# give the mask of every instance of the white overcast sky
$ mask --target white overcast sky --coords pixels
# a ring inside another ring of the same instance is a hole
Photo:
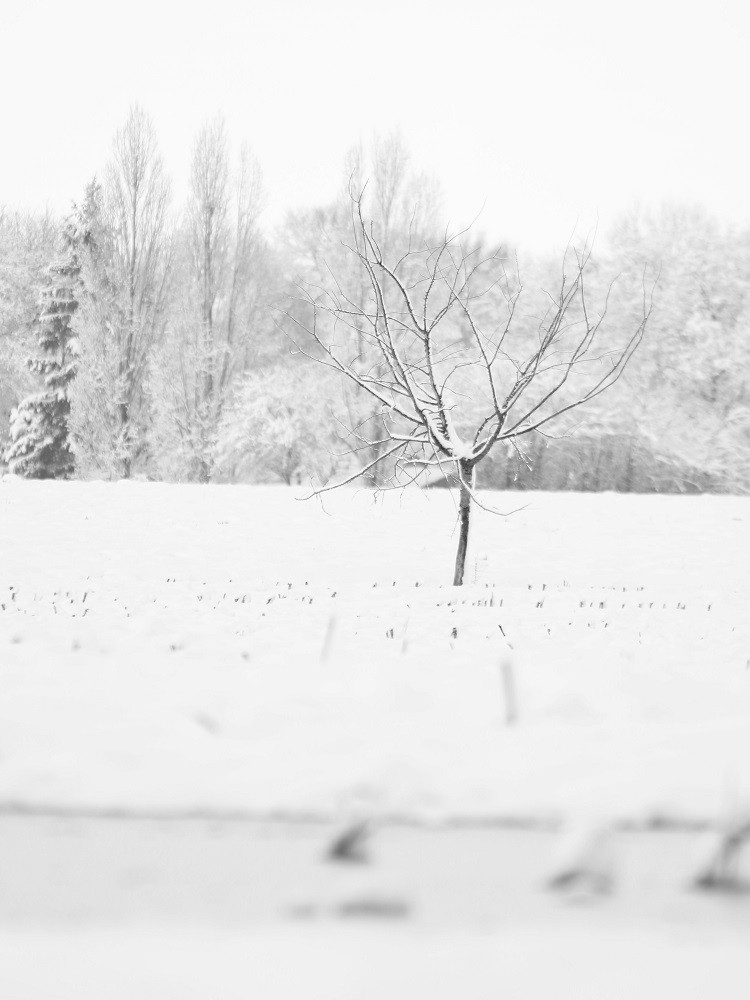
[[[209,0],[168,3],[158,0],[25,0],[0,0],[0,204],[65,210],[109,156],[112,135],[136,100],[152,114],[177,196],[184,194],[191,144],[201,121],[222,110],[234,139],[250,143],[264,170],[269,220],[281,218],[285,209],[327,199],[340,181],[345,150],[379,130],[401,129],[416,166],[432,171],[444,185],[446,214],[458,225],[482,211],[480,226],[492,235],[537,248],[564,244],[573,228],[604,227],[637,202],[657,205],[665,200],[701,203],[722,216],[750,225],[750,2],[743,0],[622,2],[578,0],[450,0],[379,0],[365,4],[356,0]]]

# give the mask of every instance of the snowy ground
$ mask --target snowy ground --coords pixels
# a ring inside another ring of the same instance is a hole
[[[228,1000],[258,996],[266,1000],[346,1000],[490,998],[505,994],[521,1000],[607,1000],[721,997],[725,1000],[744,1000],[750,910],[743,897],[686,891],[697,835],[684,831],[617,834],[617,889],[605,897],[552,893],[545,887],[554,835],[543,831],[386,827],[374,839],[369,866],[321,864],[321,857],[332,828],[314,824],[268,824],[240,821],[41,818],[8,816],[0,822],[0,995],[5,1000]]]
[[[634,929],[598,929],[593,923],[584,934],[579,927],[508,928],[487,933],[435,931],[405,935],[395,927],[370,930],[356,925],[341,929],[284,927],[176,932],[170,928],[139,928],[127,934],[107,929],[43,933],[33,939],[17,933],[0,939],[4,1000],[247,1000],[248,996],[271,1000],[447,1000],[492,1000],[505,995],[517,1000],[672,1000],[703,1000],[707,997],[742,1000],[747,996],[747,936],[717,931],[699,939],[689,930],[673,930],[655,935]]]
[[[750,499],[510,494],[487,497],[501,511],[527,505],[511,517],[478,516],[465,589],[450,588],[456,514],[447,492],[389,495],[385,504],[364,492],[328,496],[325,510],[282,489],[121,484],[29,483],[5,478],[0,484],[0,805],[15,807],[339,816],[363,812],[431,820],[447,817],[554,819],[593,809],[623,821],[675,820],[710,821],[750,800]]]
[[[746,896],[711,897],[685,889],[708,845],[699,829],[750,816],[750,499],[494,494],[484,499],[512,517],[478,512],[464,589],[451,588],[456,508],[444,491],[386,497],[350,491],[305,504],[285,489],[23,482],[6,477],[0,484],[0,992],[1,1000],[182,1000],[263,996],[263,1000],[492,997],[581,999],[743,997],[749,910]],[[585,905],[544,888],[556,862],[601,836],[614,891]],[[341,822],[374,816],[373,864],[351,872],[320,864],[322,849]],[[395,919],[347,914],[348,905],[396,900]],[[672,823],[682,832],[627,832]],[[270,840],[264,818],[277,817]]]

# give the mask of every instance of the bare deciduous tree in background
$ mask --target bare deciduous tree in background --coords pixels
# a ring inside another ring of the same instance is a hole
[[[110,282],[116,293],[107,326],[116,358],[117,392],[117,416],[122,458],[122,474],[129,477],[137,446],[137,430],[143,396],[143,386],[150,352],[166,326],[167,289],[170,267],[170,244],[167,228],[167,215],[170,187],[164,171],[151,118],[138,106],[132,108],[125,126],[115,136],[112,159],[106,171],[104,190],[105,217],[111,237]]]
[[[324,210],[298,214],[287,219],[287,239],[293,242],[294,268],[303,284],[324,287],[333,272],[346,287],[350,299],[360,311],[365,309],[370,292],[369,278],[340,240],[350,223],[351,191],[362,185],[364,176],[369,177],[367,185],[372,220],[378,231],[379,245],[384,257],[398,255],[408,247],[410,240],[424,243],[434,238],[439,229],[437,221],[441,195],[437,180],[413,169],[407,147],[398,131],[383,135],[373,134],[367,143],[352,147],[348,152],[343,166],[341,186],[335,201]],[[338,417],[343,428],[357,426],[372,444],[362,450],[361,457],[372,464],[370,475],[375,486],[385,485],[392,472],[389,460],[375,461],[384,451],[386,437],[379,400],[357,391],[356,384],[344,382],[338,395]],[[347,350],[352,350],[353,368],[364,373],[377,358],[378,350],[359,326],[353,326]],[[390,309],[393,289],[387,288],[384,307]]]
[[[215,328],[217,298],[222,284],[228,256],[229,168],[225,130],[223,119],[216,119],[203,127],[195,143],[191,175],[189,209],[190,247],[199,300],[200,322],[196,347],[198,353],[203,355],[203,364],[199,382],[195,387],[197,409],[208,406],[213,398],[216,373]]]
[[[532,329],[517,316],[522,287],[516,274],[509,275],[498,251],[485,255],[462,246],[463,235],[446,236],[435,245],[410,246],[397,258],[386,256],[374,226],[365,219],[362,194],[352,199],[352,241],[348,248],[369,283],[365,301],[333,276],[327,288],[306,288],[307,318],[288,314],[317,344],[314,359],[340,373],[377,404],[384,434],[377,442],[367,438],[359,427],[351,428],[356,444],[353,452],[378,453],[343,479],[315,491],[321,493],[369,475],[378,464],[389,459],[395,470],[388,485],[396,487],[416,480],[432,467],[454,478],[459,488],[459,537],[453,584],[463,584],[472,504],[481,504],[475,493],[475,470],[500,440],[515,441],[525,435],[543,432],[565,414],[598,397],[618,380],[643,336],[651,308],[651,295],[644,286],[640,317],[624,342],[614,349],[603,342],[607,300],[596,314],[587,296],[586,269],[591,252],[567,249],[558,287]],[[352,332],[366,344],[367,364],[351,350]]]
[[[215,470],[217,437],[225,408],[231,402],[238,379],[251,367],[253,349],[258,347],[259,329],[263,327],[262,309],[268,289],[266,245],[260,234],[261,182],[258,165],[245,148],[241,152],[237,170],[231,170],[228,137],[222,117],[207,121],[197,135],[193,150],[187,212],[175,274],[174,323],[153,378],[166,382],[157,404],[160,438],[178,454],[189,478],[209,482]]]

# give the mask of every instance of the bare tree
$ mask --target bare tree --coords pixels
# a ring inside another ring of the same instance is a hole
[[[202,128],[195,143],[192,166],[189,210],[191,247],[200,300],[200,342],[197,346],[205,356],[201,383],[195,388],[200,398],[197,404],[209,402],[213,395],[215,375],[214,328],[216,303],[227,261],[229,198],[229,170],[226,135],[223,119],[217,117]]]
[[[339,192],[334,202],[324,208],[288,217],[285,233],[291,251],[290,270],[307,286],[322,286],[329,282],[331,271],[346,288],[350,299],[360,311],[366,310],[370,287],[369,277],[341,242],[341,233],[346,230],[350,220],[351,191],[360,187],[365,176],[369,177],[367,188],[371,217],[377,229],[380,249],[385,258],[401,255],[413,243],[434,240],[439,233],[438,210],[441,196],[437,181],[413,168],[407,147],[397,131],[384,135],[373,134],[368,142],[351,148],[344,161]],[[358,426],[372,445],[362,450],[361,458],[372,461],[371,475],[375,486],[385,485],[393,471],[389,461],[375,462],[384,450],[387,437],[378,400],[357,391],[356,384],[344,381],[338,397],[340,416],[344,426]],[[341,348],[351,352],[353,369],[365,373],[380,354],[367,335],[362,324],[352,324],[349,343]],[[384,288],[386,311],[398,303],[391,301],[395,288]]]
[[[259,225],[262,192],[259,167],[246,148],[240,154],[237,169],[231,169],[228,138],[223,119],[219,116],[203,124],[193,147],[189,195],[176,270],[172,328],[153,372],[153,384],[159,384],[159,399],[154,402],[156,436],[182,467],[182,474],[206,482],[214,472],[218,431],[224,409],[232,396],[238,377],[250,367],[264,321],[262,313],[268,291],[267,250]]]
[[[149,354],[165,328],[170,249],[167,228],[167,214],[170,186],[165,175],[152,122],[144,110],[134,105],[125,125],[115,136],[112,159],[107,168],[104,189],[105,218],[111,234],[110,280],[118,295],[108,322],[108,331],[114,342],[117,370],[117,416],[122,447],[122,474],[129,477],[137,444],[137,427]]]
[[[363,194],[352,198],[352,242],[347,246],[369,286],[365,301],[334,277],[328,287],[304,289],[307,314],[287,314],[317,345],[310,357],[339,372],[377,404],[384,433],[379,441],[370,440],[355,426],[355,452],[378,453],[341,480],[315,491],[321,493],[368,475],[380,463],[389,459],[395,470],[388,485],[395,487],[417,480],[433,467],[453,477],[459,488],[459,537],[453,585],[463,584],[472,504],[482,505],[475,492],[475,470],[500,440],[516,441],[524,435],[547,432],[549,425],[608,390],[618,379],[641,341],[652,305],[644,283],[641,316],[624,343],[613,349],[602,342],[608,296],[598,314],[593,312],[587,296],[586,273],[591,251],[567,249],[558,288],[531,327],[517,316],[523,288],[517,274],[509,275],[499,251],[483,254],[480,247],[466,249],[466,232],[442,238],[436,245],[409,246],[399,257],[387,257],[374,227],[363,215]],[[367,365],[350,349],[352,330],[367,344]]]

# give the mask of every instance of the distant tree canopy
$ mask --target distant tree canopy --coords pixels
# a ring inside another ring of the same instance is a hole
[[[235,149],[222,118],[209,119],[198,129],[189,160],[189,187],[182,205],[174,201],[152,121],[136,106],[114,138],[110,157],[67,219],[0,208],[0,458],[18,474],[115,478],[133,475],[184,481],[321,482],[373,463],[363,483],[382,488],[391,481],[397,456],[385,456],[382,404],[294,355],[281,315],[304,319],[303,287],[322,296],[334,273],[357,311],[367,299],[369,282],[346,248],[351,235],[350,189],[364,189],[384,260],[428,244],[437,247],[444,235],[439,182],[414,169],[405,145],[395,134],[352,149],[342,165],[338,194],[328,203],[295,211],[272,229],[264,225],[261,170],[248,148]],[[750,482],[750,231],[726,226],[697,210],[677,207],[630,214],[598,241],[587,264],[587,292],[598,302],[615,280],[606,309],[612,341],[622,341],[643,309],[643,269],[660,274],[647,334],[616,386],[555,429],[542,426],[513,441],[500,442],[477,472],[477,486],[507,489],[746,492]],[[538,340],[549,302],[543,293],[560,283],[560,261],[542,256],[519,261],[525,289],[513,321],[521,358]],[[354,370],[364,378],[383,357],[363,326],[351,330]],[[502,251],[510,277],[517,272],[512,248],[479,238],[464,249],[481,257]],[[475,389],[458,371],[451,382],[471,396]],[[356,428],[358,453],[345,443],[345,428]],[[457,348],[471,344],[472,330],[464,323]],[[477,302],[479,324],[484,329],[490,313]],[[390,287],[384,305],[390,309],[399,290]],[[499,295],[499,285],[484,298],[488,308]]]

